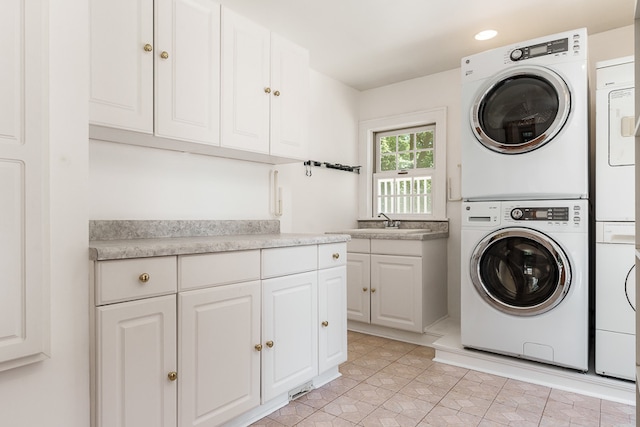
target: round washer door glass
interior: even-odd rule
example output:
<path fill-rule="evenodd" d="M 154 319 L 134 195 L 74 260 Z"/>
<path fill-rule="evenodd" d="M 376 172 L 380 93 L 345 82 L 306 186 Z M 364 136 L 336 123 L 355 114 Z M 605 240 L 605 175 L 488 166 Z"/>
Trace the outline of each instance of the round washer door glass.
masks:
<path fill-rule="evenodd" d="M 472 255 L 470 269 L 472 281 L 476 290 L 491 306 L 505 313 L 523 316 L 537 315 L 553 309 L 567 294 L 571 281 L 571 274 L 567 257 L 560 247 L 550 237 L 531 229 L 513 227 L 496 231 L 485 237 L 476 247 Z"/>
<path fill-rule="evenodd" d="M 505 154 L 519 154 L 528 152 L 541 147 L 553 139 L 566 123 L 570 110 L 571 97 L 569 89 L 563 79 L 553 71 L 540 67 L 521 67 L 512 69 L 494 78 L 480 91 L 471 111 L 471 120 L 473 131 L 480 143 L 493 151 Z"/>

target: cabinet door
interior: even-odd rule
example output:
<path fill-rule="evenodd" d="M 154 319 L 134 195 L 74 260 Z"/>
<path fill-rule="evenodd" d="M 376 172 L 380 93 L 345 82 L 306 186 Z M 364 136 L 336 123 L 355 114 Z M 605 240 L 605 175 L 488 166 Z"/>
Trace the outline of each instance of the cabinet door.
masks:
<path fill-rule="evenodd" d="M 149 133 L 153 133 L 153 0 L 90 0 L 90 45 L 89 49 L 90 61 L 90 88 L 89 119 L 92 124 L 102 125 Z"/>
<path fill-rule="evenodd" d="M 168 374 L 176 369 L 176 296 L 172 295 L 116 304 L 96 308 L 96 403 L 96 427 L 175 426 L 177 417 L 176 411 L 177 387 L 176 382 L 169 379 Z"/>
<path fill-rule="evenodd" d="M 262 403 L 305 383 L 318 374 L 318 322 L 317 291 L 318 278 L 317 271 L 264 280 L 262 284 L 263 288 L 263 314 L 262 337 L 263 344 L 262 357 Z"/>
<path fill-rule="evenodd" d="M 318 271 L 318 289 L 319 297 L 318 301 L 319 313 L 319 373 L 323 373 L 330 368 L 334 367 L 347 360 L 347 319 L 346 296 L 346 267 L 342 266 Z"/>
<path fill-rule="evenodd" d="M 352 320 L 370 323 L 370 254 L 348 253 L 347 256 L 347 319 Z"/>
<path fill-rule="evenodd" d="M 269 153 L 269 104 L 271 96 L 269 60 L 270 56 L 270 31 L 225 8 L 222 12 L 222 66 L 221 89 L 222 104 L 221 121 L 221 146 L 255 152 Z"/>
<path fill-rule="evenodd" d="M 0 296 L 0 371 L 44 359 L 49 349 L 48 298 L 47 235 L 48 211 L 46 205 L 48 180 L 47 171 L 47 134 L 46 117 L 47 99 L 45 82 L 47 53 L 45 48 L 46 32 L 46 2 L 37 0 L 33 1 L 3 0 L 0 16 L 0 49 L 3 55 L 0 64 Z"/>
<path fill-rule="evenodd" d="M 260 281 L 246 282 L 181 293 L 179 297 L 179 334 L 180 338 L 179 355 L 180 364 L 179 405 L 180 426 L 217 426 L 260 404 L 260 352 L 255 347 L 260 341 Z"/>
<path fill-rule="evenodd" d="M 371 255 L 371 323 L 374 324 L 417 332 L 423 332 L 422 317 L 422 257 L 412 257 L 377 255 Z"/>
<path fill-rule="evenodd" d="M 208 0 L 155 0 L 156 14 L 155 45 L 155 133 L 160 136 L 210 144 L 219 146 L 220 82 L 220 4 Z"/>
<path fill-rule="evenodd" d="M 309 88 L 309 56 L 308 51 L 273 33 L 271 39 L 271 116 L 270 139 L 270 153 L 273 155 L 300 159 L 304 160 L 308 158 Z"/>

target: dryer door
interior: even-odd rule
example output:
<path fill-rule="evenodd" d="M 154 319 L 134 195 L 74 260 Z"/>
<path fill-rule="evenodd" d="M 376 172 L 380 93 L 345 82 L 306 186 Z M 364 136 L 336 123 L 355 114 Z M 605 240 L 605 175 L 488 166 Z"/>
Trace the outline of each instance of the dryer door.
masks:
<path fill-rule="evenodd" d="M 527 67 L 513 67 L 508 71 L 493 78 L 480 91 L 472 107 L 470 121 L 474 133 L 479 142 L 489 149 L 502 154 L 521 154 L 537 149 L 549 142 L 562 129 L 569 115 L 571 104 L 571 95 L 567 84 L 557 73 L 542 67 L 529 66 Z"/>
<path fill-rule="evenodd" d="M 480 241 L 474 250 L 470 262 L 470 275 L 475 288 L 485 301 L 499 311 L 518 316 L 530 316 L 540 314 L 552 309 L 560 303 L 569 290 L 571 282 L 571 273 L 568 258 L 558 244 L 547 235 L 531 229 L 513 227 L 495 231 Z"/>

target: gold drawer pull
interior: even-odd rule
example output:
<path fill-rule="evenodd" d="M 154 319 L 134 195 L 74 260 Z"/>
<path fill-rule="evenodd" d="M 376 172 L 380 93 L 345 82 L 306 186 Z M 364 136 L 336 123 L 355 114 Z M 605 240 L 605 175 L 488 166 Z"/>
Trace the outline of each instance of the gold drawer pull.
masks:
<path fill-rule="evenodd" d="M 323 327 L 328 327 L 329 324 L 328 321 L 323 321 L 322 324 Z"/>
<path fill-rule="evenodd" d="M 160 54 L 160 57 L 163 59 L 168 59 L 169 55 L 168 52 L 164 51 Z"/>
<path fill-rule="evenodd" d="M 280 91 L 277 90 L 274 92 L 274 96 L 278 97 L 279 95 L 280 97 Z"/>
<path fill-rule="evenodd" d="M 339 259 L 340 255 L 339 253 L 334 253 L 332 256 L 334 260 L 335 260 Z"/>
<path fill-rule="evenodd" d="M 270 340 L 271 341 L 268 341 L 267 340 L 266 345 L 268 348 L 272 348 L 274 346 L 274 342 Z"/>
<path fill-rule="evenodd" d="M 375 287 L 374 289 L 373 287 L 371 290 L 372 293 L 375 293 L 376 291 Z"/>
<path fill-rule="evenodd" d="M 142 273 L 139 277 L 139 281 L 142 283 L 147 283 L 150 279 L 150 275 L 147 273 Z"/>
<path fill-rule="evenodd" d="M 258 344 L 253 347 L 259 352 L 262 350 L 263 346 L 260 344 Z"/>
<path fill-rule="evenodd" d="M 176 381 L 177 377 L 177 372 L 173 371 L 172 371 L 168 373 L 168 379 L 171 381 Z"/>
<path fill-rule="evenodd" d="M 363 292 L 367 292 L 368 290 L 368 288 L 366 287 L 364 287 L 362 288 Z"/>
<path fill-rule="evenodd" d="M 271 88 L 267 87 L 264 89 L 264 92 L 268 94 L 271 93 Z"/>
<path fill-rule="evenodd" d="M 149 52 L 153 51 L 153 49 L 152 45 L 147 43 L 148 44 L 145 44 L 143 48 L 145 52 Z"/>

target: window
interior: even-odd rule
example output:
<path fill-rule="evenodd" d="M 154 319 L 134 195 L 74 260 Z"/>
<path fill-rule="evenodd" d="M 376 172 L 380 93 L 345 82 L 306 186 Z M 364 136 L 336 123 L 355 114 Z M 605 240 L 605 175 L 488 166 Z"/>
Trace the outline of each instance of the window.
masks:
<path fill-rule="evenodd" d="M 394 219 L 446 219 L 446 108 L 437 109 L 360 122 L 360 161 L 363 166 L 360 181 L 360 191 L 363 196 L 359 210 L 361 218 L 377 218 L 379 213 L 386 213 Z"/>
<path fill-rule="evenodd" d="M 375 170 L 373 180 L 375 187 L 374 211 L 389 214 L 422 214 L 431 215 L 433 206 L 432 193 L 432 178 L 434 167 L 434 145 L 435 125 L 376 133 L 375 137 L 376 145 L 375 156 L 376 154 Z"/>

